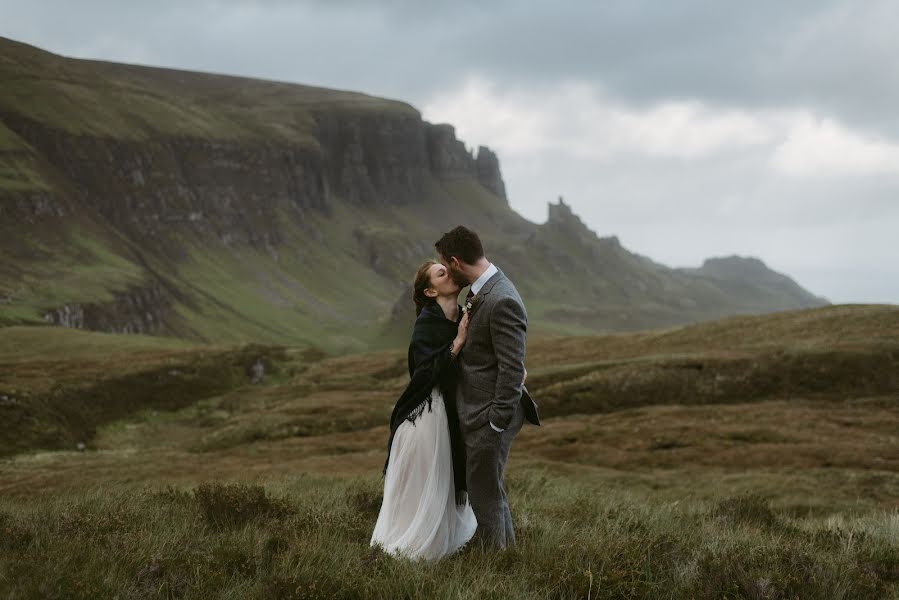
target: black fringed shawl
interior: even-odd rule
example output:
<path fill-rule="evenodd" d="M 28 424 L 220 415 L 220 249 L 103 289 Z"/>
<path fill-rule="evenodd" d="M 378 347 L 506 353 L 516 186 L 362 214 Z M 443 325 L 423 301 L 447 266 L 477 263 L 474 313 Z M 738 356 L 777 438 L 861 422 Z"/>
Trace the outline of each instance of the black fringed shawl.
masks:
<path fill-rule="evenodd" d="M 467 502 L 465 466 L 465 448 L 459 424 L 455 398 L 457 378 L 456 364 L 450 357 L 451 345 L 457 334 L 458 323 L 447 319 L 440 305 L 435 300 L 424 306 L 416 321 L 408 353 L 408 365 L 411 381 L 396 403 L 391 416 L 387 459 L 384 466 L 385 475 L 395 431 L 406 419 L 413 423 L 426 407 L 431 410 L 431 390 L 438 385 L 446 408 L 451 446 L 456 503 L 461 505 Z"/>

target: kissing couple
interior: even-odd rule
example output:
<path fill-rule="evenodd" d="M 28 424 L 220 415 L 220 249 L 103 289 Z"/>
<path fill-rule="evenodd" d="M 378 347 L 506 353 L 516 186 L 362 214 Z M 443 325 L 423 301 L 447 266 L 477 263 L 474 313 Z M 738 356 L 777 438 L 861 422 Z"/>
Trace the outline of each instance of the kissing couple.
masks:
<path fill-rule="evenodd" d="M 417 314 L 408 354 L 409 384 L 397 401 L 391 416 L 382 504 L 370 542 L 393 554 L 413 559 L 436 559 L 453 553 L 474 538 L 486 548 L 503 549 L 515 544 L 513 523 L 504 484 L 504 471 L 511 444 L 526 420 L 539 426 L 537 407 L 524 386 L 526 371 L 524 366 L 527 317 L 523 302 L 513 283 L 485 257 L 481 241 L 475 232 L 460 226 L 443 235 L 435 244 L 439 261 L 426 261 L 417 271 L 412 292 Z M 457 304 L 461 288 L 471 285 L 463 308 Z"/>

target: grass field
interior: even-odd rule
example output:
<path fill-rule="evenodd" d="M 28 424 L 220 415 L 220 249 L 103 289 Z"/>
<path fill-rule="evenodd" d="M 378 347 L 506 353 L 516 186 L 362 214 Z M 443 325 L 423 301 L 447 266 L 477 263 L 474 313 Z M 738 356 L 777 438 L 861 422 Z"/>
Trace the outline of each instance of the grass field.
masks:
<path fill-rule="evenodd" d="M 448 559 L 424 565 L 394 559 L 367 546 L 379 505 L 389 410 L 407 380 L 404 351 L 331 356 L 308 349 L 255 346 L 198 346 L 158 338 L 118 336 L 47 328 L 0 328 L 0 417 L 24 413 L 30 417 L 2 430 L 5 455 L 0 464 L 0 597 L 38 598 L 899 598 L 899 307 L 855 305 L 736 318 L 665 330 L 576 338 L 534 337 L 528 347 L 529 389 L 540 404 L 543 427 L 526 426 L 514 444 L 506 479 L 520 544 L 503 554 L 468 548 Z M 245 366 L 262 356 L 268 375 L 260 385 L 249 384 Z"/>

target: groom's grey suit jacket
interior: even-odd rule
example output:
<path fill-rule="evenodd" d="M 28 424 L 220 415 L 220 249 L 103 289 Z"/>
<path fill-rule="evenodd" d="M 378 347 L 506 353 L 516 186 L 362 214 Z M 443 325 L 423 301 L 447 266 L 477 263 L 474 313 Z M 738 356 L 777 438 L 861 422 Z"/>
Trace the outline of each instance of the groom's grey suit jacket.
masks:
<path fill-rule="evenodd" d="M 499 269 L 483 286 L 475 297 L 471 311 L 468 336 L 459 358 L 460 370 L 458 411 L 462 428 L 469 431 L 491 423 L 504 430 L 512 421 L 518 406 L 522 405 L 525 419 L 536 425 L 540 425 L 536 404 L 529 395 L 523 383 L 527 316 L 523 302 L 516 288 Z"/>

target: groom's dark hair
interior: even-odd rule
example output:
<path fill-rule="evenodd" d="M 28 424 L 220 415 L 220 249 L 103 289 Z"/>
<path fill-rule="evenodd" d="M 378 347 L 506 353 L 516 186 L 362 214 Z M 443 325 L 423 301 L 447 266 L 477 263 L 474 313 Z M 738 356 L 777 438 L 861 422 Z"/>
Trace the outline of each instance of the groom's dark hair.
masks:
<path fill-rule="evenodd" d="M 477 234 L 461 225 L 443 235 L 435 244 L 436 249 L 447 261 L 456 256 L 461 262 L 471 265 L 475 264 L 479 259 L 484 257 L 484 252 L 482 244 Z"/>

